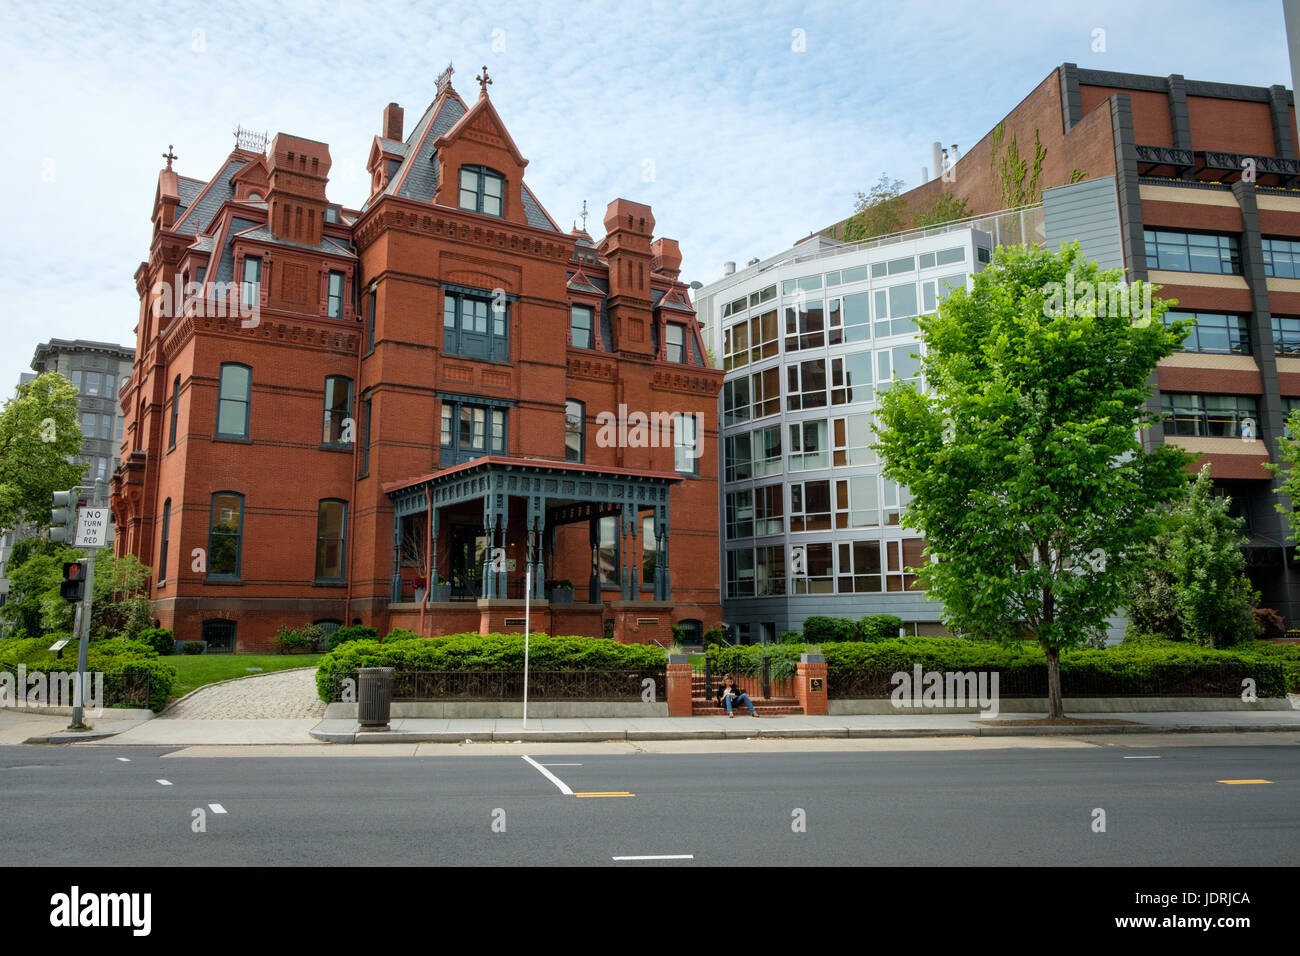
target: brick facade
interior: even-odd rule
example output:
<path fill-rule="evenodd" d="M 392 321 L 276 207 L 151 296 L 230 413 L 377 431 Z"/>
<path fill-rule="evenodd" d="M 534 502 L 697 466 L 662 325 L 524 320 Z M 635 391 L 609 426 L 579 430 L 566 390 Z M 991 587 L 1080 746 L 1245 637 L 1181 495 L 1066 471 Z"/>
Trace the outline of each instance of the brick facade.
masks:
<path fill-rule="evenodd" d="M 497 409 L 504 414 L 501 454 L 520 460 L 566 461 L 566 400 L 583 402 L 586 465 L 674 473 L 673 447 L 602 447 L 595 416 L 619 408 L 703 415 L 698 475 L 679 475 L 671 490 L 671 557 L 680 569 L 669 603 L 650 614 L 615 608 L 607 596 L 586 594 L 591 552 L 587 526 L 557 528 L 555 553 L 545 558 L 547 576 L 574 580 L 577 604 L 534 608 L 535 631 L 602 635 L 610 621 L 619 640 L 670 642 L 672 625 L 682 620 L 718 624 L 716 400 L 722 374 L 708 367 L 675 242 L 655 237 L 650 207 L 622 199 L 610 203 L 599 244 L 583 231 L 561 232 L 523 182 L 524 160 L 485 92 L 471 105 L 455 93 L 448 76 L 404 143 L 402 108 L 390 103 L 369 156 L 372 194 L 360 210 L 343 209 L 326 199 L 331 151 L 322 143 L 280 133 L 271 144 L 241 142 L 210 181 L 184 179 L 169 167 L 160 173 L 150 257 L 135 274 L 141 301 L 134 372 L 120 399 L 126 417 L 122 461 L 113 481 L 113 512 L 121 530 L 116 548 L 152 565 L 155 615 L 181 639 L 200 639 L 212 619 L 233 622 L 237 650 L 271 648 L 277 627 L 313 621 L 364 622 L 384 633 L 396 625 L 427 634 L 500 629 L 524 611 L 499 602 L 453 601 L 424 606 L 393 599 L 394 564 L 406 586 L 425 571 L 395 558 L 393 486 L 474 457 L 468 448 L 492 426 L 451 421 L 451 445 L 444 445 L 443 410 Z M 483 509 L 460 508 L 440 531 L 437 574 L 451 573 L 453 523 L 473 531 Z M 592 347 L 571 342 L 570 308 L 589 303 L 597 320 Z M 470 303 L 453 340 L 444 329 L 448 295 Z M 473 303 L 485 303 L 488 348 L 480 349 Z M 177 307 L 167 297 L 179 277 L 197 292 Z M 214 525 L 238 534 L 237 564 L 231 565 L 231 535 L 212 534 Z M 669 325 L 682 329 L 683 349 L 670 354 Z M 524 544 L 518 533 L 505 542 L 512 558 Z M 497 336 L 498 303 L 506 318 Z"/>

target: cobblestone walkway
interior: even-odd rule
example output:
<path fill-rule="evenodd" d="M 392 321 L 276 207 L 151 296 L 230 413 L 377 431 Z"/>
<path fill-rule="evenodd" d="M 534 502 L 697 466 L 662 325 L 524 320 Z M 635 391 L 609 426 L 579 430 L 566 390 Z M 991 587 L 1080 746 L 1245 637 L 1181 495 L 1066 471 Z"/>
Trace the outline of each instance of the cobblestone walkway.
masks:
<path fill-rule="evenodd" d="M 249 719 L 324 718 L 326 704 L 317 697 L 314 668 L 247 677 L 200 689 L 187 699 L 156 719 Z"/>

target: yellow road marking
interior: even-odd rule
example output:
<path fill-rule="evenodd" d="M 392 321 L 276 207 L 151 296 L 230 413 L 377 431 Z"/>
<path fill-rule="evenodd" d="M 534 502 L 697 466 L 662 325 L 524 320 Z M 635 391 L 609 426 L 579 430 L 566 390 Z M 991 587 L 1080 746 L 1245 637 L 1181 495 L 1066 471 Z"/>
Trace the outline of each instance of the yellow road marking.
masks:
<path fill-rule="evenodd" d="M 626 791 L 619 791 L 617 792 L 581 792 L 573 794 L 576 797 L 632 797 L 636 795 Z"/>
<path fill-rule="evenodd" d="M 1218 780 L 1217 782 L 1224 784 L 1233 785 L 1264 784 L 1271 784 L 1272 781 L 1261 779 L 1236 779 L 1234 780 Z"/>

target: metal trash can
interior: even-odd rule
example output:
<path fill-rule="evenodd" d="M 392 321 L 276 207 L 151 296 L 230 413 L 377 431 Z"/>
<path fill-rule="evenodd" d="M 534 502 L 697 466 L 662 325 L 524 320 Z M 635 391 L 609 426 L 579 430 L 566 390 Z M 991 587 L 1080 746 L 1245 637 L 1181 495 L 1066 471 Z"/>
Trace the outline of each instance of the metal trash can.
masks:
<path fill-rule="evenodd" d="M 359 721 L 361 729 L 388 729 L 390 718 L 394 668 L 387 667 L 361 668 L 358 672 L 358 713 Z"/>

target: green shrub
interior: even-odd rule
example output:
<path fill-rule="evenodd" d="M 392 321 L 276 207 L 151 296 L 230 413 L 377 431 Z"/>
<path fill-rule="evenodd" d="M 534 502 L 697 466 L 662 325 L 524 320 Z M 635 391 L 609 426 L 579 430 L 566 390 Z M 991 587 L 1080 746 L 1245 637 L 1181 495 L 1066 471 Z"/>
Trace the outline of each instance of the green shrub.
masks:
<path fill-rule="evenodd" d="M 341 644 L 357 640 L 378 640 L 378 631 L 373 627 L 358 625 L 351 626 L 341 627 L 334 631 L 329 637 L 328 650 L 332 651 Z"/>
<path fill-rule="evenodd" d="M 384 644 L 401 641 L 416 640 L 424 640 L 420 636 L 409 630 L 400 628 L 395 628 L 382 640 Z"/>
<path fill-rule="evenodd" d="M 799 644 L 803 643 L 803 635 L 797 631 L 786 631 L 781 634 L 778 639 L 778 643 L 783 645 L 794 644 Z"/>
<path fill-rule="evenodd" d="M 859 627 L 861 640 L 872 642 L 892 639 L 896 639 L 904 623 L 902 619 L 893 615 L 868 615 L 861 620 Z"/>
<path fill-rule="evenodd" d="M 196 655 L 204 653 L 206 646 L 206 642 L 201 641 L 187 641 L 181 642 L 180 647 L 182 654 L 189 655 Z"/>
<path fill-rule="evenodd" d="M 327 654 L 318 664 L 317 685 L 322 700 L 332 700 L 341 679 L 364 667 L 392 667 L 402 671 L 425 670 L 523 670 L 524 635 L 480 634 L 474 633 L 435 638 L 394 639 L 393 633 L 382 643 L 370 640 L 349 641 Z M 529 636 L 530 670 L 543 671 L 624 669 L 635 670 L 659 669 L 666 666 L 667 658 L 663 649 L 654 645 L 628 645 L 599 638 L 538 635 Z"/>
<path fill-rule="evenodd" d="M 856 640 L 858 636 L 858 623 L 849 618 L 835 618 L 814 615 L 806 618 L 803 624 L 803 638 L 808 642 L 818 643 Z"/>
<path fill-rule="evenodd" d="M 173 655 L 175 644 L 172 630 L 164 628 L 148 628 L 140 632 L 138 640 L 151 646 L 161 656 Z"/>
<path fill-rule="evenodd" d="M 176 679 L 175 670 L 160 660 L 153 647 L 143 642 L 117 638 L 90 641 L 87 656 L 87 672 L 104 674 L 105 707 L 134 702 L 124 699 L 124 685 L 149 680 L 149 707 L 156 711 L 163 709 Z M 11 668 L 21 663 L 29 673 L 75 673 L 77 666 L 75 643 L 64 649 L 64 657 L 60 659 L 47 649 L 53 641 L 70 635 L 56 633 L 39 638 L 0 640 L 0 666 Z"/>
<path fill-rule="evenodd" d="M 703 644 L 706 649 L 712 646 L 723 646 L 725 637 L 725 629 L 719 626 L 707 629 L 704 633 L 703 638 Z"/>

